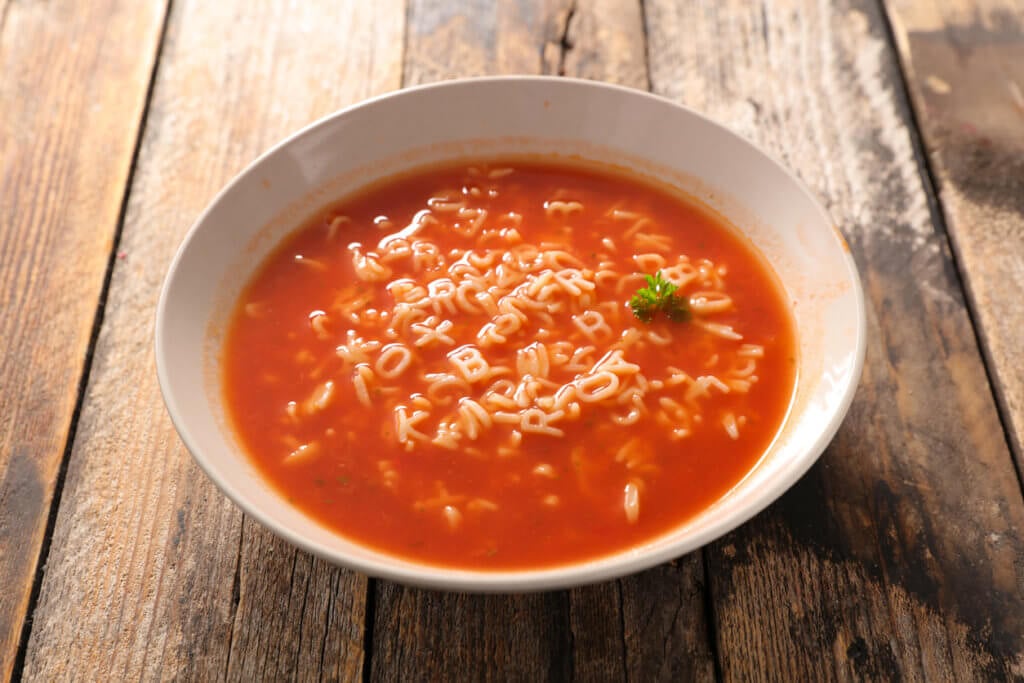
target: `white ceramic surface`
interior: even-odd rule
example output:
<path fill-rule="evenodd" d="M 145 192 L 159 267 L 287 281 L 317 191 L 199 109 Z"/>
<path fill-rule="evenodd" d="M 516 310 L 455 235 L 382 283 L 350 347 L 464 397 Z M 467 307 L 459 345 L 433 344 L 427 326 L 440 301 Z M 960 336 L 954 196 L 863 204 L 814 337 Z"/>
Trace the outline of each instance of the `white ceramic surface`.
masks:
<path fill-rule="evenodd" d="M 577 585 L 631 573 L 685 554 L 728 532 L 770 504 L 807 471 L 833 437 L 853 398 L 866 350 L 863 298 L 853 260 L 826 212 L 789 172 L 748 142 L 694 112 L 643 92 L 585 81 L 536 77 L 510 77 L 455 81 L 393 93 L 334 114 L 293 135 L 254 162 L 221 192 L 192 228 L 170 267 L 156 314 L 156 354 L 159 379 L 168 410 L 185 445 L 215 484 L 250 516 L 290 542 L 329 561 L 377 576 L 416 585 L 471 591 L 527 591 Z M 746 233 L 773 265 L 794 305 L 800 345 L 800 370 L 793 408 L 783 430 L 759 465 L 726 496 L 689 523 L 636 549 L 592 561 L 544 570 L 484 572 L 431 567 L 388 556 L 341 538 L 287 504 L 254 470 L 227 429 L 219 400 L 217 354 L 226 317 L 245 280 L 279 240 L 316 209 L 374 179 L 433 161 L 469 156 L 552 152 L 616 163 L 678 185 L 731 220 Z"/>

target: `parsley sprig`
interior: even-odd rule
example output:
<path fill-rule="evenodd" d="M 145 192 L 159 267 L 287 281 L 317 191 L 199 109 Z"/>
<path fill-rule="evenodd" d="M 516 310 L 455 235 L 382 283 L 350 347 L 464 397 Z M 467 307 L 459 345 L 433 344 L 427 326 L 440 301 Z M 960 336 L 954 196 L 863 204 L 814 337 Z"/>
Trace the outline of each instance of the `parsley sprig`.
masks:
<path fill-rule="evenodd" d="M 647 286 L 638 290 L 630 299 L 629 304 L 635 317 L 645 323 L 650 323 L 659 312 L 675 322 L 688 321 L 690 314 L 687 300 L 675 294 L 677 286 L 663 278 L 659 269 L 653 276 L 646 275 Z"/>

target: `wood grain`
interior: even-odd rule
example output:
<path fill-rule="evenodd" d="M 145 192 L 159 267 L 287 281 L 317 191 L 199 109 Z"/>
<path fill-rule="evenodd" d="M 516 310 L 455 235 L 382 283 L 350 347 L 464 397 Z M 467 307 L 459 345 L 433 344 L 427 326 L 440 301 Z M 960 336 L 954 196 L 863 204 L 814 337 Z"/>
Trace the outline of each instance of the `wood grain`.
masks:
<path fill-rule="evenodd" d="M 174 2 L 136 172 L 132 183 L 123 233 L 78 428 L 26 656 L 24 676 L 29 680 L 236 679 L 291 677 L 350 677 L 361 669 L 366 579 L 302 556 L 246 521 L 193 464 L 168 421 L 158 392 L 152 355 L 152 323 L 159 286 L 172 256 L 188 225 L 225 181 L 269 145 L 314 118 L 352 102 L 399 85 L 404 8 L 400 2 L 295 3 L 234 1 L 230 2 Z"/>
<path fill-rule="evenodd" d="M 641 3 L 631 0 L 577 0 L 557 17 L 554 24 L 556 31 L 549 31 L 542 55 L 544 73 L 570 76 L 604 81 L 647 90 L 646 39 L 643 32 Z"/>
<path fill-rule="evenodd" d="M 162 1 L 141 3 L 106 0 L 94 2 L 8 3 L 0 0 L 0 309 L 0 556 L 0 681 L 11 675 L 73 414 L 141 122 L 165 9 Z"/>
<path fill-rule="evenodd" d="M 365 577 L 342 571 L 318 560 L 271 535 L 246 518 L 243 523 L 238 606 L 234 620 L 226 679 L 241 681 L 276 680 L 354 680 L 360 677 L 363 667 L 363 640 L 366 621 Z"/>
<path fill-rule="evenodd" d="M 569 590 L 569 624 L 571 631 L 571 661 L 574 680 L 593 681 L 624 680 L 713 681 L 715 664 L 711 648 L 705 603 L 706 597 L 701 552 L 694 553 L 644 572 L 618 580 Z"/>
<path fill-rule="evenodd" d="M 924 143 L 937 185 L 946 222 L 979 327 L 980 336 L 1018 466 L 1024 470 L 1024 313 L 1018 294 L 1024 291 L 1024 9 L 1019 2 L 1003 0 L 964 1 L 938 0 L 930 3 L 898 1 L 886 3 Z"/>
<path fill-rule="evenodd" d="M 372 665 L 372 680 L 403 681 L 415 680 L 464 681 L 560 681 L 569 679 L 571 671 L 569 625 L 567 621 L 567 597 L 564 592 L 515 596 L 453 594 L 410 589 L 388 582 L 378 582 Z"/>
<path fill-rule="evenodd" d="M 726 679 L 823 680 L 841 679 L 1002 680 L 1022 675 L 1024 656 L 1024 504 L 950 253 L 916 151 L 909 112 L 880 7 L 869 1 L 705 2 L 690 4 L 651 0 L 646 3 L 651 77 L 654 90 L 704 111 L 763 144 L 792 168 L 824 202 L 847 238 L 862 274 L 868 306 L 869 345 L 864 377 L 848 419 L 819 465 L 776 505 L 708 550 L 708 567 L 722 673 Z"/>
<path fill-rule="evenodd" d="M 713 668 L 704 615 L 699 553 L 679 562 L 631 579 L 542 596 L 476 597 L 420 591 L 382 582 L 376 594 L 377 614 L 373 630 L 372 678 L 391 680 L 431 679 L 436 680 L 605 680 L 661 674 L 710 679 Z M 511 73 L 553 73 L 608 80 L 642 89 L 648 85 L 640 4 L 623 0 L 556 2 L 475 3 L 457 8 L 441 0 L 415 0 L 410 4 L 405 71 L 407 85 L 460 76 Z"/>
<path fill-rule="evenodd" d="M 620 585 L 625 642 L 627 680 L 642 681 L 716 681 L 716 664 L 711 641 L 712 631 L 704 604 L 709 598 L 701 553 L 694 553 L 639 574 L 621 579 Z"/>

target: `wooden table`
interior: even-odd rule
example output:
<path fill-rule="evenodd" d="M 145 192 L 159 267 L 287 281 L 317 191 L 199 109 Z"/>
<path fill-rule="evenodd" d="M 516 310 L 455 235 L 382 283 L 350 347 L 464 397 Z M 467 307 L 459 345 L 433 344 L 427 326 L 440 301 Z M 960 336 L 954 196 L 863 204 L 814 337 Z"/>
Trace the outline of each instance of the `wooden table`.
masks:
<path fill-rule="evenodd" d="M 1024 458 L 1024 8 L 1018 0 L 764 0 L 512 0 L 362 0 L 306 2 L 279 0 L 0 0 L 0 676 L 35 680 L 183 679 L 610 680 L 1024 679 Z M 517 596 L 468 596 L 415 590 L 331 567 L 283 543 L 243 516 L 196 468 L 168 421 L 157 387 L 152 348 L 153 311 L 163 276 L 185 230 L 222 184 L 270 144 L 318 117 L 377 93 L 444 78 L 495 73 L 554 73 L 606 80 L 648 89 L 708 114 L 764 146 L 795 171 L 821 198 L 849 242 L 865 282 L 870 340 L 863 381 L 847 421 L 817 466 L 781 500 L 748 524 L 702 550 L 634 577 L 569 591 Z"/>

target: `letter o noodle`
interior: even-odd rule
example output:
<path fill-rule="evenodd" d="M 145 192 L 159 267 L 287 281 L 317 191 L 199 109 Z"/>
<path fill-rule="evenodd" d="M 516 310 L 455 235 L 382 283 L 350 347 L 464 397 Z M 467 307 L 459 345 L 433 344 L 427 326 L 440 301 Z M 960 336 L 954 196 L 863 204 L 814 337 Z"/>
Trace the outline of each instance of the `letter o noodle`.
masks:
<path fill-rule="evenodd" d="M 408 348 L 402 344 L 394 343 L 384 347 L 375 365 L 375 370 L 380 377 L 388 379 L 396 378 L 403 374 L 412 362 L 412 355 Z"/>
<path fill-rule="evenodd" d="M 608 371 L 600 371 L 580 378 L 576 383 L 576 395 L 579 400 L 585 403 L 596 403 L 612 397 L 616 394 L 620 384 L 620 380 L 616 374 Z"/>

